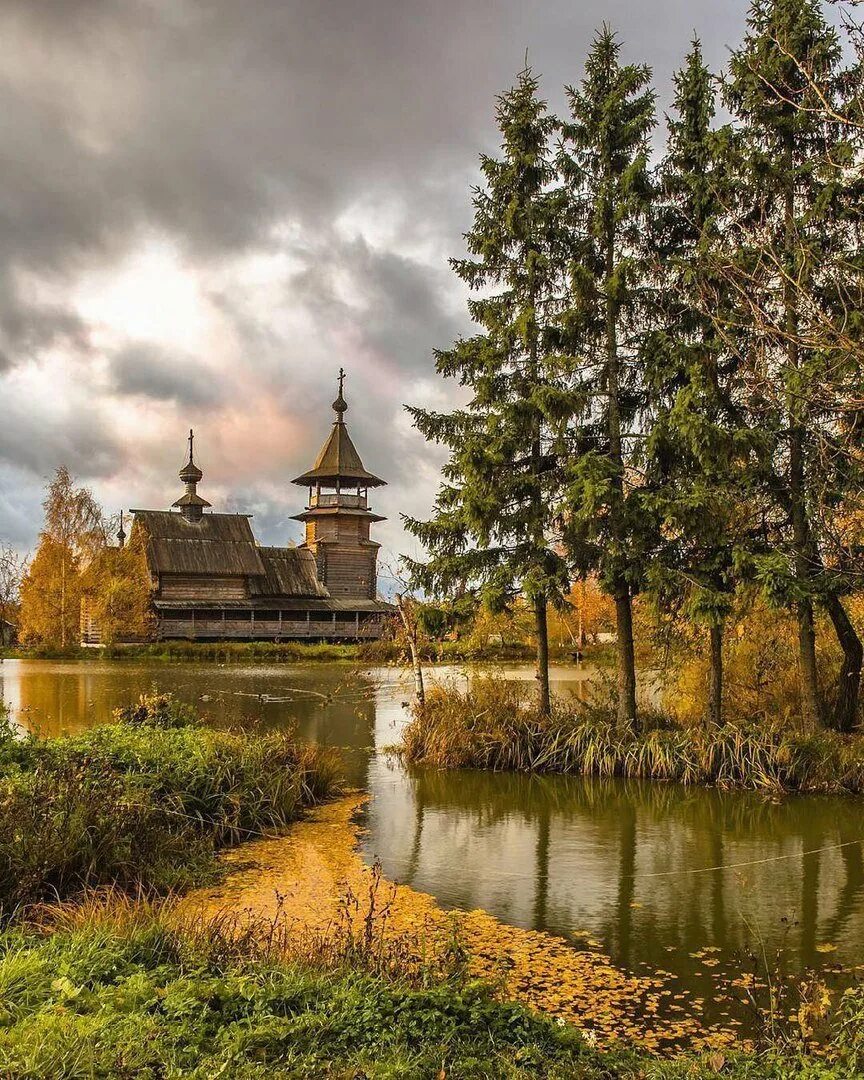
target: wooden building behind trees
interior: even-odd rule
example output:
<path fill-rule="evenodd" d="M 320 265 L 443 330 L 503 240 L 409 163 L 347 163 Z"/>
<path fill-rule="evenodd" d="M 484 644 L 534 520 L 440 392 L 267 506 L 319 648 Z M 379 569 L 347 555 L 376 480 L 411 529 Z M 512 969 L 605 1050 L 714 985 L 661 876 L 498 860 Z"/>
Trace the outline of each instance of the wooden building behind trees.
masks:
<path fill-rule="evenodd" d="M 337 417 L 312 469 L 292 481 L 309 489 L 308 505 L 296 518 L 306 524 L 305 542 L 299 546 L 278 547 L 259 545 L 252 530 L 250 514 L 214 512 L 197 490 L 204 476 L 193 456 L 193 435 L 190 431 L 188 460 L 179 474 L 185 490 L 169 510 L 136 509 L 126 549 L 141 552 L 146 568 L 152 621 L 148 635 L 157 639 L 222 640 L 349 640 L 378 638 L 393 607 L 377 597 L 377 544 L 370 537 L 370 524 L 385 520 L 368 509 L 368 489 L 386 483 L 366 470 L 344 424 L 343 372 L 339 372 L 339 394 L 332 406 Z M 104 639 L 100 618 L 92 618 L 85 602 L 84 643 L 96 644 Z"/>

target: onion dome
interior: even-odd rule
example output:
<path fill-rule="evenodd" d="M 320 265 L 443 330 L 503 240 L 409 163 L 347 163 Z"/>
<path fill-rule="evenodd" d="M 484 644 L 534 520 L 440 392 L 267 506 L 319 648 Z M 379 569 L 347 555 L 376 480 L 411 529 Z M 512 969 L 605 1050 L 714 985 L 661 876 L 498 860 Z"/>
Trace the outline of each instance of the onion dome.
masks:
<path fill-rule="evenodd" d="M 193 455 L 194 432 L 190 429 L 188 440 L 189 448 L 189 457 L 187 462 L 179 472 L 179 477 L 183 483 L 187 484 L 191 483 L 196 484 L 202 480 L 203 476 L 203 472 L 194 464 Z"/>
<path fill-rule="evenodd" d="M 203 477 L 203 472 L 194 464 L 193 455 L 194 432 L 190 429 L 188 441 L 189 447 L 189 457 L 187 462 L 180 471 L 179 476 L 185 487 L 185 493 L 176 501 L 172 505 L 180 510 L 183 515 L 190 521 L 199 521 L 205 507 L 211 507 L 210 503 L 197 494 L 197 485 Z"/>

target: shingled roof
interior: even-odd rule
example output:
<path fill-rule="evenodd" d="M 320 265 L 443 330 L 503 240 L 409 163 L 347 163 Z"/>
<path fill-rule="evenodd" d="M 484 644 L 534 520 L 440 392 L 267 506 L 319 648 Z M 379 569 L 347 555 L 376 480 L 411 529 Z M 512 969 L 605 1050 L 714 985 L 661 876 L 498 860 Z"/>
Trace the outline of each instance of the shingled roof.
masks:
<path fill-rule="evenodd" d="M 136 523 L 146 530 L 148 562 L 152 571 L 157 573 L 202 574 L 225 576 L 264 576 L 266 571 L 247 516 L 235 514 L 208 513 L 196 521 L 190 521 L 181 514 L 168 511 L 134 510 Z"/>
<path fill-rule="evenodd" d="M 341 485 L 371 487 L 386 485 L 385 481 L 367 471 L 348 433 L 343 417 L 348 407 L 343 395 L 344 372 L 340 370 L 338 396 L 332 405 L 337 417 L 312 469 L 293 480 L 295 484 L 312 487 L 318 484 L 334 487 Z"/>
<path fill-rule="evenodd" d="M 211 513 L 203 515 L 199 521 L 190 522 L 183 515 L 169 511 L 134 510 L 136 524 L 146 531 L 148 561 L 151 571 L 160 574 L 196 574 L 222 576 L 247 576 L 252 578 L 251 592 L 260 597 L 287 597 L 329 599 L 330 593 L 318 578 L 315 557 L 310 550 L 299 548 L 261 547 L 256 542 L 247 515 Z"/>
<path fill-rule="evenodd" d="M 318 578 L 315 558 L 312 552 L 306 549 L 296 548 L 260 547 L 258 550 L 264 564 L 266 575 L 260 586 L 261 593 L 271 597 L 283 596 L 320 598 L 328 598 L 330 593 Z"/>

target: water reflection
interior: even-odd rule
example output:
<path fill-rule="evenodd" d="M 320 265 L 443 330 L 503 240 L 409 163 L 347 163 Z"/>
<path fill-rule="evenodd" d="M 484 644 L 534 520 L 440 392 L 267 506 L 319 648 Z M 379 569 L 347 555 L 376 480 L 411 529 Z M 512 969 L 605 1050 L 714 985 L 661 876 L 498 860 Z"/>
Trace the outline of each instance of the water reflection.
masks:
<path fill-rule="evenodd" d="M 14 721 L 24 729 L 50 736 L 76 732 L 111 720 L 115 709 L 135 702 L 143 691 L 170 692 L 183 701 L 195 705 L 212 725 L 274 728 L 295 727 L 303 739 L 345 750 L 351 783 L 364 783 L 369 756 L 372 752 L 376 710 L 374 676 L 359 674 L 345 665 L 281 665 L 171 664 L 159 662 L 66 662 L 0 661 L 0 695 L 10 708 Z"/>
<path fill-rule="evenodd" d="M 852 800 L 805 798 L 771 801 L 755 794 L 682 789 L 676 786 L 627 781 L 462 773 L 404 772 L 376 758 L 370 763 L 370 787 L 377 795 L 369 810 L 368 853 L 380 855 L 385 873 L 436 895 L 443 903 L 462 908 L 483 907 L 518 925 L 578 938 L 583 933 L 597 939 L 623 965 L 647 964 L 675 972 L 692 983 L 709 984 L 716 958 L 690 955 L 709 947 L 734 966 L 751 950 L 771 957 L 781 947 L 806 967 L 830 961 L 860 962 L 864 913 L 861 812 Z"/>
<path fill-rule="evenodd" d="M 732 793 L 648 783 L 462 772 L 407 771 L 381 748 L 397 743 L 411 683 L 393 668 L 358 673 L 343 665 L 215 665 L 7 661 L 0 665 L 0 689 L 20 725 L 53 734 L 109 720 L 113 709 L 136 699 L 142 688 L 159 688 L 199 705 L 214 724 L 295 725 L 303 738 L 344 749 L 350 781 L 371 790 L 364 844 L 367 859 L 380 858 L 386 875 L 433 894 L 444 904 L 465 909 L 480 907 L 515 925 L 548 930 L 576 940 L 593 939 L 623 965 L 661 967 L 710 999 L 713 973 L 740 969 L 742 955 L 753 949 L 770 958 L 781 947 L 797 966 L 864 962 L 864 827 L 856 801 L 813 797 L 774 800 L 750 793 Z M 556 669 L 557 692 L 584 694 L 591 672 Z M 530 678 L 529 670 L 513 668 L 509 676 Z M 451 668 L 438 677 L 465 677 Z"/>

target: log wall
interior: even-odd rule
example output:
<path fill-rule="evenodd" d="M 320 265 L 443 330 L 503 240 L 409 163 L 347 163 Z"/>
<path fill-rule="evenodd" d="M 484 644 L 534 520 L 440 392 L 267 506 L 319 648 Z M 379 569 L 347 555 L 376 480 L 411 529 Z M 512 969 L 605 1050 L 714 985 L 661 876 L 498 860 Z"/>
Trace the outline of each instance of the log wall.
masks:
<path fill-rule="evenodd" d="M 319 575 L 332 596 L 339 599 L 354 598 L 374 599 L 377 591 L 376 562 L 377 547 L 353 547 L 340 544 L 336 546 L 322 545 L 319 549 Z"/>
<path fill-rule="evenodd" d="M 159 594 L 161 599 L 192 600 L 220 600 L 229 599 L 242 600 L 248 598 L 249 592 L 246 577 L 221 577 L 201 575 L 187 575 L 161 574 Z"/>
<path fill-rule="evenodd" d="M 380 637 L 383 620 L 358 617 L 356 613 L 337 613 L 337 617 L 310 612 L 310 619 L 263 620 L 259 619 L 232 619 L 230 611 L 223 620 L 218 614 L 207 618 L 169 619 L 159 617 L 157 636 L 161 639 L 214 640 L 267 640 L 272 641 L 306 639 L 368 640 Z"/>

